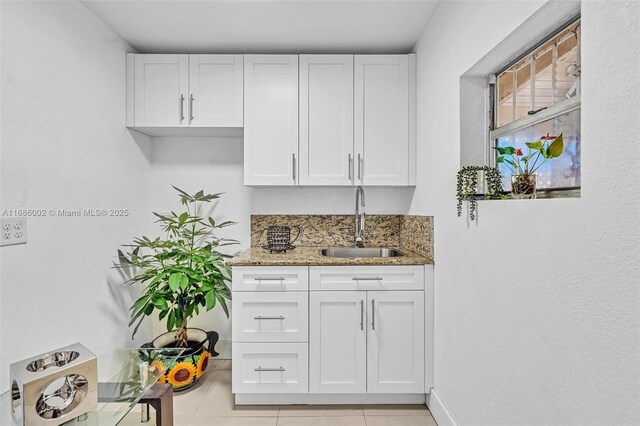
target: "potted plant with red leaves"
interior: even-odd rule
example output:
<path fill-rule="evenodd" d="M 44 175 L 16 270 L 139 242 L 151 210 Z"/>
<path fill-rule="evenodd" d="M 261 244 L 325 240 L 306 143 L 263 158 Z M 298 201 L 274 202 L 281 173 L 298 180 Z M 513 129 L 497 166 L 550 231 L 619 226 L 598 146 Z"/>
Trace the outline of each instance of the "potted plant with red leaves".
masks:
<path fill-rule="evenodd" d="M 504 164 L 511 172 L 512 196 L 515 198 L 536 198 L 537 190 L 537 178 L 536 171 L 544 164 L 551 159 L 559 157 L 563 152 L 564 148 L 563 137 L 561 133 L 558 137 L 547 134 L 536 141 L 524 143 L 528 149 L 527 155 L 523 153 L 522 149 L 511 146 L 499 147 L 494 147 L 499 154 L 496 160 L 497 164 Z"/>

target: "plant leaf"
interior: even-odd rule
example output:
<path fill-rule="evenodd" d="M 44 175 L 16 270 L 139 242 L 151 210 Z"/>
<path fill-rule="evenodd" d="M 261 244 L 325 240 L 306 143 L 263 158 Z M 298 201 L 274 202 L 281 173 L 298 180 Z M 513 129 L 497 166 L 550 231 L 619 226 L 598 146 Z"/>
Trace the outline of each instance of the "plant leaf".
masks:
<path fill-rule="evenodd" d="M 175 311 L 173 310 L 170 311 L 167 321 L 167 331 L 172 331 L 174 327 L 175 317 Z"/>
<path fill-rule="evenodd" d="M 153 304 L 149 304 L 145 306 L 144 311 L 145 315 L 149 315 L 153 312 L 154 306 Z"/>
<path fill-rule="evenodd" d="M 229 315 L 229 311 L 228 308 L 226 304 L 226 301 L 222 295 L 218 293 L 216 293 L 216 298 L 220 303 L 228 319 Z"/>
<path fill-rule="evenodd" d="M 510 155 L 515 153 L 515 148 L 511 146 L 506 146 L 508 147 L 496 148 L 500 154 L 508 154 Z"/>
<path fill-rule="evenodd" d="M 136 301 L 130 309 L 132 311 L 134 311 L 140 308 L 145 305 L 148 300 L 148 296 L 146 295 L 144 295 L 137 300 Z"/>
<path fill-rule="evenodd" d="M 161 310 L 166 310 L 168 307 L 167 302 L 164 298 L 160 297 L 156 297 L 152 298 L 152 304 L 156 307 Z"/>
<path fill-rule="evenodd" d="M 206 293 L 205 294 L 206 307 L 207 311 L 212 309 L 215 305 L 216 301 L 216 295 L 214 291 L 210 291 Z"/>
<path fill-rule="evenodd" d="M 189 277 L 186 273 L 185 275 L 183 275 L 181 279 L 180 286 L 182 290 L 186 290 L 188 288 L 189 284 Z"/>
<path fill-rule="evenodd" d="M 175 292 L 178 288 L 180 284 L 182 276 L 183 275 L 179 272 L 175 272 L 170 275 L 168 282 L 171 291 Z"/>
<path fill-rule="evenodd" d="M 563 152 L 564 149 L 563 136 L 561 133 L 550 145 L 547 149 L 547 154 L 549 158 L 556 158 L 560 156 Z"/>
<path fill-rule="evenodd" d="M 130 327 L 138 318 L 144 314 L 144 309 L 140 309 L 135 315 L 133 315 L 128 325 Z"/>
<path fill-rule="evenodd" d="M 542 141 L 538 140 L 534 142 L 526 142 L 525 145 L 531 149 L 538 151 L 541 151 L 543 147 Z"/>

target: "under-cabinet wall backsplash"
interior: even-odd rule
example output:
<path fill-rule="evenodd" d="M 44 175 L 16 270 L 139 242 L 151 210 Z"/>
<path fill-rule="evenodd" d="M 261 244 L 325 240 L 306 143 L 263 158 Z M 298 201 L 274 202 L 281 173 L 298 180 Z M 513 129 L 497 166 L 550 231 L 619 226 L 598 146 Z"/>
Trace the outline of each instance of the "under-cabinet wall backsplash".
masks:
<path fill-rule="evenodd" d="M 299 226 L 302 232 L 295 244 L 304 247 L 337 247 L 352 246 L 355 229 L 355 220 L 354 215 L 251 215 L 251 245 L 256 247 L 266 243 L 266 229 L 271 225 Z M 429 216 L 397 215 L 380 215 L 372 214 L 366 216 L 365 245 L 371 247 L 398 247 L 406 249 L 429 258 L 433 258 L 433 218 Z M 292 229 L 292 238 L 296 235 L 296 231 Z"/>

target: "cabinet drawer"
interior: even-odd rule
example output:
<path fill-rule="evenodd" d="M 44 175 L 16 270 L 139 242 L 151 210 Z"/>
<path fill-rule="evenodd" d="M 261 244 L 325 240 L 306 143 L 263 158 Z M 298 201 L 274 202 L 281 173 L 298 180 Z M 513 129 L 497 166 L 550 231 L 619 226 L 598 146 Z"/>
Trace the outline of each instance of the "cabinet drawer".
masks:
<path fill-rule="evenodd" d="M 251 291 L 255 292 L 268 291 L 308 291 L 308 267 L 290 266 L 238 266 L 233 268 L 232 289 L 234 292 L 241 291 Z"/>
<path fill-rule="evenodd" d="M 233 342 L 232 347 L 233 366 L 232 377 L 232 393 L 308 393 L 308 348 L 307 343 L 237 343 Z"/>
<path fill-rule="evenodd" d="M 400 266 L 310 266 L 310 290 L 316 290 L 409 290 L 424 290 L 424 265 L 403 265 Z"/>
<path fill-rule="evenodd" d="M 308 338 L 308 292 L 233 292 L 232 322 L 233 326 L 232 337 L 234 342 L 306 342 Z"/>

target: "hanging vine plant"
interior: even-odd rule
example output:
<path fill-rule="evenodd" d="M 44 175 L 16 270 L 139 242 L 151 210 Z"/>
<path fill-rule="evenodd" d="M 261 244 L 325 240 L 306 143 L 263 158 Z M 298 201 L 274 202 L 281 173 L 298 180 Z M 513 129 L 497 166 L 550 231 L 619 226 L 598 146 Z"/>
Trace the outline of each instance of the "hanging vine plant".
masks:
<path fill-rule="evenodd" d="M 502 198 L 502 179 L 500 171 L 496 167 L 482 166 L 465 166 L 457 174 L 457 186 L 456 190 L 457 202 L 457 214 L 459 218 L 462 213 L 462 204 L 466 199 L 469 203 L 468 208 L 470 221 L 476 220 L 478 187 L 478 172 L 483 172 L 487 184 L 486 193 L 483 194 L 485 199 L 497 199 Z"/>

